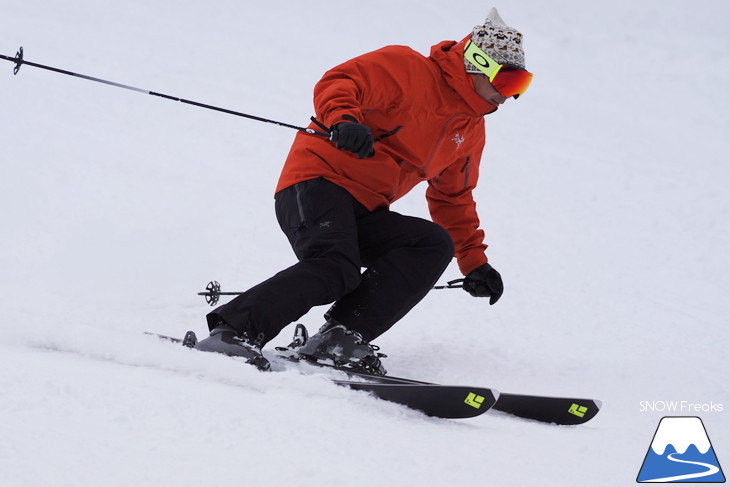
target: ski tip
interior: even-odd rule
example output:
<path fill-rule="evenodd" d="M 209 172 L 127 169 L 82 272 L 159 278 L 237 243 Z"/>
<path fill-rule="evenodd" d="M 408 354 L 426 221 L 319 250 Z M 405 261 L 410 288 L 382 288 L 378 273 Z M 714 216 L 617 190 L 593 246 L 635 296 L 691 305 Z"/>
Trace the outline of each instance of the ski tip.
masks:
<path fill-rule="evenodd" d="M 600 400 L 570 397 L 529 395 L 506 393 L 502 393 L 494 409 L 519 417 L 545 423 L 550 423 L 560 425 L 579 425 L 588 422 L 598 414 L 602 404 Z"/>
<path fill-rule="evenodd" d="M 145 330 L 144 334 L 150 336 L 155 337 L 163 341 L 166 341 L 176 343 L 181 343 L 183 339 L 179 338 L 165 335 L 157 333 L 146 331 Z"/>
<path fill-rule="evenodd" d="M 602 406 L 602 401 L 595 399 L 585 400 L 584 399 L 585 407 L 577 407 L 579 400 L 569 409 L 569 413 L 576 416 L 565 422 L 564 424 L 575 425 L 583 424 L 589 421 L 598 415 Z"/>

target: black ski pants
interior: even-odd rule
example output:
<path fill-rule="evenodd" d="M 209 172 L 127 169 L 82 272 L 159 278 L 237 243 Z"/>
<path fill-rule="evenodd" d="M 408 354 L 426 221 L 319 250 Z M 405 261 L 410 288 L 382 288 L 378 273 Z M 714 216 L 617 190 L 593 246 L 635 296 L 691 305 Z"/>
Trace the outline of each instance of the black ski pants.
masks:
<path fill-rule="evenodd" d="M 421 218 L 405 216 L 386 209 L 369 211 L 342 188 L 322 178 L 299 183 L 277 193 L 275 204 L 277 218 L 299 261 L 210 313 L 207 318 L 211 331 L 221 320 L 252 338 L 263 332 L 266 343 L 274 338 L 282 329 L 305 314 L 314 306 L 335 302 L 326 315 L 327 320 L 334 320 L 362 334 L 365 339 L 372 340 L 386 331 L 416 305 L 434 285 L 454 256 L 454 246 L 449 234 L 439 225 Z"/>

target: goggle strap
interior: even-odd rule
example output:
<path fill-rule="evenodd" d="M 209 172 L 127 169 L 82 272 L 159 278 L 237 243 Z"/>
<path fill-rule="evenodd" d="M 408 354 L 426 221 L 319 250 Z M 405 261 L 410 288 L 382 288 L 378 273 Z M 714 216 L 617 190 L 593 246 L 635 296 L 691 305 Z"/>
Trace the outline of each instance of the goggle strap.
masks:
<path fill-rule="evenodd" d="M 465 46 L 464 51 L 464 56 L 466 60 L 489 78 L 491 83 L 504 65 L 498 63 L 475 44 L 470 39 Z"/>

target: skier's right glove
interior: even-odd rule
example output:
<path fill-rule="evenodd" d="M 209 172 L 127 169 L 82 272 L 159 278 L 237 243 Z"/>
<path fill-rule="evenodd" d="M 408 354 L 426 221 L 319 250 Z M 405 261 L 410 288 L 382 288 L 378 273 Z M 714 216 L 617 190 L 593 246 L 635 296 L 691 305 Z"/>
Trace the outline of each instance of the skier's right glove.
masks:
<path fill-rule="evenodd" d="M 499 273 L 490 264 L 486 263 L 469 273 L 464 280 L 462 288 L 474 297 L 490 297 L 490 305 L 495 304 L 499 299 L 503 293 L 504 288 L 502 279 Z"/>
<path fill-rule="evenodd" d="M 360 159 L 374 156 L 374 139 L 370 128 L 363 124 L 358 123 L 354 117 L 345 115 L 344 118 L 349 121 L 339 123 L 331 127 L 330 140 L 336 143 L 336 148 L 346 150 L 357 154 Z"/>

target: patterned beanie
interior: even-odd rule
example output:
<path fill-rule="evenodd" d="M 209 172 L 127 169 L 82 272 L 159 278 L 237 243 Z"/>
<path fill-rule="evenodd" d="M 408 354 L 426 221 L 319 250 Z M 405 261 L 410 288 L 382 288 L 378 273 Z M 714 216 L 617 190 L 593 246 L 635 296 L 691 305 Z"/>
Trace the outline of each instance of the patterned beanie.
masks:
<path fill-rule="evenodd" d="M 508 26 L 500 16 L 496 8 L 492 8 L 489 13 L 483 25 L 475 26 L 471 35 L 471 41 L 487 54 L 500 64 L 526 71 L 524 54 L 522 43 L 522 34 L 516 30 Z M 464 59 L 467 72 L 479 74 L 479 70 L 468 61 Z"/>

